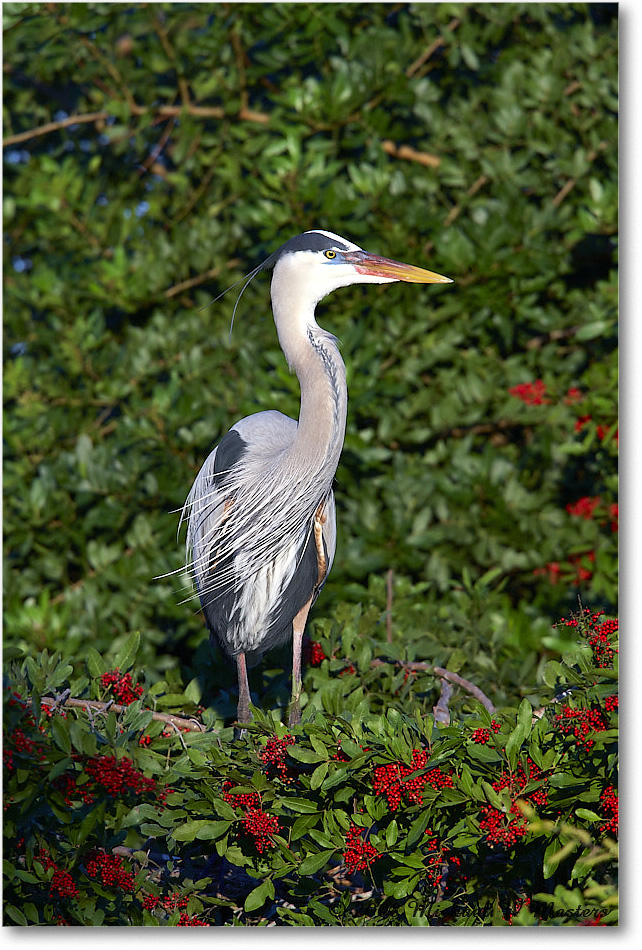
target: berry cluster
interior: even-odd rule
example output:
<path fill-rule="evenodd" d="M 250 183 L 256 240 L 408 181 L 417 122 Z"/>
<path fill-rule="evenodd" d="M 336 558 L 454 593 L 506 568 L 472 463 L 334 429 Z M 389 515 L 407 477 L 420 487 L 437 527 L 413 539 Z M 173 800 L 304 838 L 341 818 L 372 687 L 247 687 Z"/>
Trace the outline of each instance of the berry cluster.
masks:
<path fill-rule="evenodd" d="M 223 799 L 235 808 L 248 809 L 252 808 L 256 809 L 260 808 L 260 796 L 256 792 L 234 794 L 229 791 L 235 785 L 227 779 L 222 786 Z"/>
<path fill-rule="evenodd" d="M 341 749 L 341 741 L 340 738 L 337 742 L 337 747 L 336 752 L 331 757 L 335 760 L 339 762 L 350 762 L 350 757 Z"/>
<path fill-rule="evenodd" d="M 606 730 L 608 726 L 599 707 L 584 709 L 574 708 L 565 703 L 560 712 L 553 719 L 553 726 L 563 735 L 568 736 L 572 735 L 579 746 L 583 746 L 588 751 L 594 746 L 594 740 L 589 738 L 590 734 Z"/>
<path fill-rule="evenodd" d="M 609 637 L 618 630 L 618 620 L 611 621 L 607 620 L 602 623 L 600 627 L 592 635 L 588 637 L 588 642 L 592 649 L 594 661 L 599 668 L 612 668 L 614 655 L 618 652 L 617 648 L 612 647 L 609 641 Z"/>
<path fill-rule="evenodd" d="M 429 837 L 426 843 L 429 848 L 426 865 L 428 879 L 434 887 L 440 885 L 445 888 L 446 884 L 454 871 L 458 871 L 461 867 L 461 861 L 459 857 L 453 854 L 448 846 L 442 842 L 428 827 L 424 833 Z"/>
<path fill-rule="evenodd" d="M 352 824 L 346 836 L 346 849 L 343 856 L 348 872 L 352 873 L 365 870 L 373 861 L 380 857 L 379 853 L 368 841 L 364 841 L 362 837 L 362 830 Z"/>
<path fill-rule="evenodd" d="M 427 784 L 436 789 L 453 786 L 453 779 L 438 768 L 434 768 L 421 775 L 413 775 L 417 771 L 426 767 L 428 757 L 426 752 L 421 750 L 413 750 L 410 767 L 401 762 L 395 762 L 388 765 L 374 767 L 373 786 L 375 794 L 384 795 L 390 807 L 394 810 L 398 809 L 403 797 L 414 804 L 422 804 L 424 788 Z"/>
<path fill-rule="evenodd" d="M 531 897 L 518 897 L 515 902 L 515 906 L 513 912 L 510 913 L 508 920 L 509 924 L 512 924 L 513 919 L 519 912 L 524 905 L 530 910 L 531 902 Z"/>
<path fill-rule="evenodd" d="M 77 785 L 72 773 L 64 773 L 53 780 L 53 787 L 61 793 L 66 805 L 71 806 L 80 798 L 86 804 L 91 804 L 94 799 L 94 795 L 90 783 L 82 785 Z"/>
<path fill-rule="evenodd" d="M 134 876 L 124 868 L 122 858 L 116 855 L 112 855 L 102 851 L 93 851 L 88 854 L 85 870 L 89 877 L 98 879 L 106 886 L 115 888 L 127 892 L 134 892 Z"/>
<path fill-rule="evenodd" d="M 207 927 L 211 925 L 207 922 L 202 920 L 196 917 L 192 917 L 186 913 L 181 913 L 177 926 L 185 927 L 186 926 L 202 926 Z"/>
<path fill-rule="evenodd" d="M 54 873 L 50 881 L 50 897 L 60 896 L 61 897 L 72 898 L 77 896 L 77 888 L 69 872 L 59 868 L 53 860 L 42 847 L 36 855 L 38 861 L 44 866 L 45 870 L 54 869 Z"/>
<path fill-rule="evenodd" d="M 607 819 L 603 827 L 604 831 L 617 835 L 618 830 L 619 797 L 613 786 L 608 786 L 601 794 L 600 799 L 605 810 L 611 813 L 611 817 Z"/>
<path fill-rule="evenodd" d="M 541 405 L 550 403 L 549 399 L 545 398 L 546 386 L 542 380 L 538 379 L 533 383 L 522 383 L 508 389 L 511 395 L 519 399 L 527 405 Z"/>
<path fill-rule="evenodd" d="M 257 849 L 261 854 L 266 848 L 276 846 L 271 837 L 281 829 L 277 818 L 269 815 L 258 808 L 248 808 L 245 816 L 243 822 L 245 832 L 253 837 Z"/>
<path fill-rule="evenodd" d="M 118 668 L 101 675 L 101 686 L 105 689 L 109 689 L 118 702 L 123 705 L 128 705 L 137 700 L 143 693 L 143 687 L 139 684 L 133 685 L 130 673 L 121 674 L 120 669 Z"/>
<path fill-rule="evenodd" d="M 119 760 L 112 756 L 103 756 L 93 759 L 86 765 L 86 771 L 97 785 L 105 789 L 110 795 L 115 796 L 124 791 L 131 790 L 138 794 L 149 792 L 156 792 L 156 785 L 153 779 L 143 776 L 135 767 L 130 759 L 124 757 Z"/>
<path fill-rule="evenodd" d="M 472 732 L 471 737 L 472 741 L 478 744 L 487 744 L 490 740 L 490 731 L 485 728 L 477 728 Z"/>
<path fill-rule="evenodd" d="M 601 500 L 599 496 L 595 497 L 587 497 L 580 498 L 577 502 L 566 504 L 566 510 L 569 514 L 580 517 L 586 520 L 591 520 L 594 511 L 599 505 Z"/>
<path fill-rule="evenodd" d="M 316 667 L 320 666 L 324 659 L 327 659 L 321 644 L 315 641 L 307 640 L 304 645 L 303 652 L 305 663 L 310 666 Z"/>
<path fill-rule="evenodd" d="M 541 781 L 543 777 L 538 767 L 528 758 L 529 775 L 527 775 L 521 763 L 514 772 L 503 772 L 492 785 L 496 793 L 508 788 L 511 798 L 511 804 L 507 813 L 489 805 L 480 807 L 484 817 L 480 822 L 480 827 L 485 833 L 488 846 L 501 845 L 505 847 L 511 847 L 527 833 L 528 826 L 517 804 L 519 798 L 526 799 L 541 807 L 548 805 L 548 792 L 543 787 L 523 794 L 529 782 Z"/>
<path fill-rule="evenodd" d="M 160 906 L 167 912 L 170 913 L 177 909 L 186 908 L 189 902 L 189 896 L 175 893 L 161 898 L 152 894 L 147 894 L 143 900 L 142 905 L 144 909 L 152 910 Z"/>
<path fill-rule="evenodd" d="M 574 628 L 586 639 L 593 652 L 593 660 L 599 668 L 611 668 L 613 664 L 613 657 L 619 651 L 608 641 L 619 633 L 619 619 L 611 619 L 601 620 L 604 611 L 593 612 L 588 608 L 584 608 L 580 613 L 572 614 L 570 618 L 561 618 L 557 625 L 562 624 L 567 627 Z"/>
<path fill-rule="evenodd" d="M 42 712 L 47 719 L 51 719 L 57 715 L 64 719 L 68 718 L 67 717 L 66 712 L 62 709 L 55 710 L 52 705 L 45 703 L 41 703 L 41 708 Z"/>
<path fill-rule="evenodd" d="M 600 496 L 594 497 L 585 496 L 581 498 L 575 503 L 566 504 L 566 509 L 570 514 L 584 518 L 586 520 L 591 520 L 596 509 L 599 509 L 600 515 L 607 514 L 610 521 L 610 526 L 611 532 L 616 533 L 619 529 L 619 505 L 616 503 L 609 504 L 606 508 L 602 507 L 602 500 Z M 599 522 L 605 525 L 606 521 Z"/>
<path fill-rule="evenodd" d="M 285 761 L 287 756 L 287 747 L 295 743 L 295 739 L 291 734 L 287 734 L 281 739 L 274 737 L 270 738 L 265 745 L 258 753 L 258 755 L 263 764 L 284 782 L 290 783 L 293 779 Z"/>
<path fill-rule="evenodd" d="M 527 833 L 527 823 L 523 817 L 516 803 L 512 803 L 507 814 L 491 806 L 481 806 L 481 811 L 485 816 L 480 822 L 480 827 L 485 833 L 488 845 L 492 848 L 499 844 L 505 847 L 512 847 L 523 836 Z"/>
<path fill-rule="evenodd" d="M 42 745 L 42 736 L 46 731 L 43 726 L 37 726 L 30 708 L 30 704 L 24 701 L 19 693 L 12 691 L 8 700 L 8 707 L 18 707 L 22 714 L 20 721 L 22 726 L 17 726 L 5 736 L 3 751 L 3 762 L 8 771 L 12 771 L 16 766 L 14 759 L 14 754 L 23 755 L 28 758 L 42 761 L 46 759 L 46 753 Z M 26 731 L 32 733 L 31 737 Z"/>
<path fill-rule="evenodd" d="M 612 695 L 605 698 L 604 705 L 605 710 L 609 712 L 617 710 L 619 707 L 619 699 L 617 695 Z"/>

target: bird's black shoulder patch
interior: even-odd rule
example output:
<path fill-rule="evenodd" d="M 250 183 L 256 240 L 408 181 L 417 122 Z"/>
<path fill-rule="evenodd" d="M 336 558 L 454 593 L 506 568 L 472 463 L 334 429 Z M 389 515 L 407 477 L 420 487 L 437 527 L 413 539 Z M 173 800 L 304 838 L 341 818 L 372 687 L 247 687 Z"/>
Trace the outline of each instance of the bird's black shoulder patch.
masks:
<path fill-rule="evenodd" d="M 214 465 L 214 470 L 215 474 L 224 474 L 230 471 L 239 462 L 246 450 L 247 444 L 236 430 L 231 428 L 221 440 L 217 447 Z"/>

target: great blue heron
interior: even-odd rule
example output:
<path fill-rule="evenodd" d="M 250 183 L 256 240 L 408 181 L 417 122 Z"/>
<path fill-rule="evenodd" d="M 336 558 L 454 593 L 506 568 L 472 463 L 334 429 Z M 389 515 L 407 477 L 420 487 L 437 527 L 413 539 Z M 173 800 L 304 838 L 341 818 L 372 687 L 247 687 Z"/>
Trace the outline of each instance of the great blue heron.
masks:
<path fill-rule="evenodd" d="M 346 371 L 334 336 L 319 327 L 315 319 L 315 305 L 334 289 L 352 284 L 403 281 L 422 283 L 450 283 L 450 279 L 428 271 L 371 254 L 338 235 L 322 230 L 310 230 L 289 240 L 248 275 L 248 281 L 261 270 L 272 268 L 271 299 L 279 343 L 300 384 L 301 402 L 298 422 L 275 410 L 258 412 L 235 423 L 206 460 L 191 489 L 182 514 L 187 520 L 187 554 L 211 637 L 237 666 L 239 695 L 236 719 L 243 724 L 251 719 L 247 667 L 257 663 L 268 649 L 293 640 L 292 691 L 288 723 L 300 723 L 301 649 L 306 618 L 329 573 L 334 556 L 336 537 L 335 507 L 332 486 L 344 439 L 347 408 Z"/>

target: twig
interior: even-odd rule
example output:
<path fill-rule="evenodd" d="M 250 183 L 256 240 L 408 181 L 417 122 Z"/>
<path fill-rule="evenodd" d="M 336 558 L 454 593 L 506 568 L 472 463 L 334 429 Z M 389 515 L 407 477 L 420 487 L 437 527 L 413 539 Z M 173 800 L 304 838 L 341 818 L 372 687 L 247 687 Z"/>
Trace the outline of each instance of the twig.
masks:
<path fill-rule="evenodd" d="M 411 78 L 432 56 L 446 42 L 441 35 L 434 40 L 418 58 L 406 70 L 406 74 L 407 78 Z M 454 31 L 461 23 L 461 19 L 455 18 L 445 27 L 449 31 Z"/>
<path fill-rule="evenodd" d="M 51 705 L 52 712 L 57 710 L 59 706 L 63 705 L 67 701 L 72 691 L 68 688 L 61 694 L 56 698 L 55 702 Z"/>
<path fill-rule="evenodd" d="M 149 169 L 157 160 L 161 154 L 170 137 L 176 121 L 176 117 L 171 117 L 162 133 L 158 142 L 153 148 L 147 158 L 142 164 L 138 170 L 139 177 L 149 170 Z"/>
<path fill-rule="evenodd" d="M 488 180 L 488 177 L 482 173 L 468 189 L 466 193 L 468 197 L 472 197 Z M 445 227 L 449 226 L 457 218 L 461 211 L 461 206 L 456 203 L 450 210 L 443 223 Z"/>
<path fill-rule="evenodd" d="M 3 141 L 3 147 L 10 145 L 17 144 L 35 137 L 48 134 L 74 124 L 90 123 L 108 119 L 108 113 L 104 111 L 96 112 L 70 116 L 64 119 L 55 122 L 51 122 L 34 129 L 19 133 L 6 137 Z"/>
<path fill-rule="evenodd" d="M 576 325 L 568 328 L 556 329 L 550 331 L 546 334 L 531 338 L 526 344 L 526 349 L 538 348 L 547 342 L 551 342 L 574 336 L 582 325 Z"/>
<path fill-rule="evenodd" d="M 440 679 L 441 689 L 440 697 L 437 703 L 433 708 L 433 713 L 435 720 L 446 725 L 450 725 L 450 712 L 448 706 L 449 701 L 452 694 L 452 688 L 445 678 Z"/>
<path fill-rule="evenodd" d="M 222 107 L 214 106 L 205 107 L 192 104 L 188 106 L 178 105 L 162 105 L 152 109 L 132 103 L 130 107 L 131 114 L 136 116 L 155 115 L 163 118 L 178 117 L 184 112 L 193 117 L 223 119 L 227 114 Z M 3 140 L 3 147 L 15 144 L 62 129 L 75 124 L 103 121 L 109 118 L 109 113 L 105 111 L 73 115 L 59 121 L 47 123 L 39 127 L 9 136 Z M 258 112 L 248 108 L 241 108 L 236 116 L 239 120 L 263 124 L 269 124 L 270 118 L 269 114 Z"/>
<path fill-rule="evenodd" d="M 154 28 L 160 40 L 164 50 L 173 67 L 176 74 L 180 94 L 183 105 L 188 108 L 190 104 L 190 97 L 188 84 L 184 76 L 180 73 L 178 61 L 167 32 L 162 24 L 160 16 L 154 17 Z"/>
<path fill-rule="evenodd" d="M 170 721 L 169 725 L 170 724 L 174 729 L 179 738 L 182 745 L 185 750 L 188 750 L 180 728 L 177 725 L 175 721 Z"/>
<path fill-rule="evenodd" d="M 98 701 L 67 698 L 64 703 L 65 706 L 82 708 L 88 711 L 94 710 L 100 712 L 113 711 L 117 713 L 125 713 L 130 707 L 126 705 L 116 704 L 112 700 L 106 703 Z M 206 727 L 195 718 L 186 718 L 152 711 L 152 719 L 170 724 L 176 728 L 180 728 L 195 732 L 206 732 Z M 41 704 L 55 708 L 60 700 L 53 697 L 46 696 L 41 698 Z"/>
<path fill-rule="evenodd" d="M 482 703 L 489 713 L 493 713 L 496 711 L 494 705 L 488 697 L 475 685 L 457 674 L 440 667 L 434 667 L 433 672 L 437 675 L 458 685 L 470 693 Z"/>
<path fill-rule="evenodd" d="M 171 298 L 185 290 L 211 279 L 219 276 L 221 272 L 221 267 L 214 267 L 208 271 L 193 278 L 186 280 L 174 285 L 164 292 L 165 297 Z M 226 267 L 230 269 L 237 266 L 242 262 L 238 259 L 233 259 L 227 263 Z"/>
<path fill-rule="evenodd" d="M 434 667 L 425 661 L 414 661 L 408 662 L 397 660 L 385 660 L 376 657 L 370 664 L 371 668 L 389 665 L 397 665 L 412 672 L 430 672 L 442 679 L 448 680 L 464 689 L 478 699 L 491 714 L 496 711 L 491 700 L 475 685 L 459 675 L 441 667 Z"/>
<path fill-rule="evenodd" d="M 553 207 L 558 207 L 573 188 L 577 181 L 575 178 L 570 178 L 558 192 L 552 200 Z M 596 148 L 590 151 L 587 156 L 587 162 L 592 163 L 602 151 L 606 150 L 608 142 L 604 141 L 601 141 Z"/>
<path fill-rule="evenodd" d="M 403 145 L 397 147 L 394 142 L 385 139 L 382 143 L 383 151 L 392 156 L 398 158 L 419 163 L 429 167 L 438 167 L 441 162 L 441 158 L 433 154 L 415 150 L 409 146 Z"/>

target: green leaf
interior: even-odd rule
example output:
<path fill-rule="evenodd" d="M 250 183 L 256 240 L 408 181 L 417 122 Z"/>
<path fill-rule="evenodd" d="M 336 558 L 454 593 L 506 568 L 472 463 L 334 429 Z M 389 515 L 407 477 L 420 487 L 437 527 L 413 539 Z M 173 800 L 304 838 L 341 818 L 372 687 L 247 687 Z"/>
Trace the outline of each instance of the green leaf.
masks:
<path fill-rule="evenodd" d="M 505 748 L 511 770 L 515 769 L 526 732 L 524 725 L 520 721 L 509 735 Z"/>
<path fill-rule="evenodd" d="M 328 861 L 336 849 L 331 850 L 329 849 L 317 853 L 308 855 L 299 866 L 299 874 L 304 876 L 314 874 L 327 864 Z"/>
<path fill-rule="evenodd" d="M 594 821 L 603 821 L 603 817 L 591 810 L 581 807 L 575 809 L 575 813 L 577 817 L 593 822 Z"/>
<path fill-rule="evenodd" d="M 386 830 L 385 835 L 386 843 L 388 847 L 393 847 L 398 839 L 399 834 L 399 830 L 398 825 L 396 819 L 393 819 L 388 826 Z"/>
<path fill-rule="evenodd" d="M 69 728 L 67 722 L 57 715 L 51 721 L 51 727 L 52 735 L 57 746 L 65 752 L 70 754 L 72 746 L 69 732 Z"/>
<path fill-rule="evenodd" d="M 327 753 L 323 754 L 311 750 L 305 749 L 297 745 L 288 746 L 288 754 L 294 759 L 306 763 L 315 763 L 327 758 Z"/>
<path fill-rule="evenodd" d="M 314 790 L 318 789 L 324 781 L 328 771 L 328 762 L 322 762 L 313 772 L 310 778 L 310 788 Z"/>
<path fill-rule="evenodd" d="M 318 819 L 317 814 L 301 814 L 295 821 L 292 827 L 291 836 L 291 840 L 295 841 L 303 836 L 308 831 L 315 826 Z"/>
<path fill-rule="evenodd" d="M 86 652 L 86 659 L 88 671 L 92 678 L 100 678 L 108 669 L 107 665 L 101 656 L 95 648 L 89 645 Z"/>
<path fill-rule="evenodd" d="M 524 698 L 521 703 L 518 710 L 518 723 L 522 725 L 524 732 L 524 739 L 528 738 L 530 734 L 533 722 L 533 711 L 528 699 Z"/>
<path fill-rule="evenodd" d="M 410 847 L 420 839 L 428 825 L 430 819 L 430 815 L 428 811 L 423 811 L 411 824 L 408 835 L 404 843 L 405 847 Z"/>
<path fill-rule="evenodd" d="M 302 813 L 319 813 L 319 805 L 315 802 L 302 798 L 289 798 L 283 801 L 285 806 L 292 811 Z"/>
<path fill-rule="evenodd" d="M 11 919 L 16 923 L 21 926 L 28 926 L 28 922 L 26 918 L 22 912 L 16 907 L 12 905 L 6 905 L 5 908 L 6 912 Z"/>
<path fill-rule="evenodd" d="M 219 837 L 222 835 L 212 833 L 214 828 L 218 832 L 221 826 L 225 825 L 229 827 L 229 822 L 212 822 L 206 819 L 192 819 L 181 824 L 172 830 L 171 834 L 174 839 L 178 841 L 192 841 L 197 838 L 201 838 L 204 830 L 206 839 Z"/>
<path fill-rule="evenodd" d="M 129 636 L 123 646 L 114 659 L 114 668 L 118 668 L 123 673 L 127 672 L 133 665 L 140 646 L 140 634 L 137 630 Z"/>
<path fill-rule="evenodd" d="M 273 881 L 268 878 L 250 892 L 246 898 L 244 904 L 244 908 L 247 913 L 257 909 L 263 905 L 267 899 L 272 899 L 275 893 Z"/>

